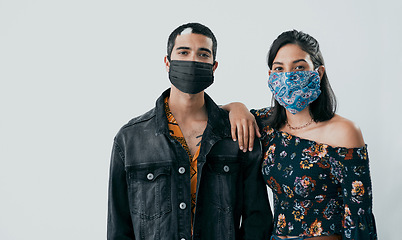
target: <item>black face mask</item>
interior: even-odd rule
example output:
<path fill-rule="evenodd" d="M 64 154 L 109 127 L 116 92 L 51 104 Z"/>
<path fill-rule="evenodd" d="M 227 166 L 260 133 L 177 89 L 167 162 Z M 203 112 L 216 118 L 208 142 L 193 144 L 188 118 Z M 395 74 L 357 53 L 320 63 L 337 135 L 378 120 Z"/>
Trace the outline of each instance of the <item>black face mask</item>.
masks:
<path fill-rule="evenodd" d="M 213 71 L 213 65 L 209 63 L 198 62 L 192 61 L 183 61 L 171 60 L 170 63 L 169 74 L 169 78 L 171 82 L 176 88 L 185 93 L 194 94 L 198 93 L 204 90 L 212 84 L 214 80 Z"/>

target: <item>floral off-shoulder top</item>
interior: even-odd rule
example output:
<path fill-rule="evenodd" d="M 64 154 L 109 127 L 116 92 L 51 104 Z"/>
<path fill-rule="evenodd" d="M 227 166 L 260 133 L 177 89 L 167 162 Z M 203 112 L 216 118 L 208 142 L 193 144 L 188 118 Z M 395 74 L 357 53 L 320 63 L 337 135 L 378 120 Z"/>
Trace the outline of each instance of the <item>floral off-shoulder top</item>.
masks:
<path fill-rule="evenodd" d="M 337 234 L 342 235 L 342 239 L 367 240 L 377 239 L 375 222 L 372 210 L 372 191 L 367 150 L 367 146 L 359 148 L 351 148 L 333 147 L 288 134 L 269 127 L 264 122 L 268 119 L 270 114 L 269 109 L 265 108 L 258 110 L 251 110 L 262 130 L 262 141 L 264 156 L 262 167 L 262 172 L 267 185 L 272 189 L 274 196 L 274 234 L 285 236 L 321 236 Z"/>

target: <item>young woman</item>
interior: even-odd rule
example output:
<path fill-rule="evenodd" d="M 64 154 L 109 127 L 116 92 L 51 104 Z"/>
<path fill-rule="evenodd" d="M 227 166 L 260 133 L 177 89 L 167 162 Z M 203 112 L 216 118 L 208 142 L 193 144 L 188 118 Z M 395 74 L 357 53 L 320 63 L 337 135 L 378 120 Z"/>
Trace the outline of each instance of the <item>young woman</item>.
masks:
<path fill-rule="evenodd" d="M 260 130 L 264 151 L 262 172 L 267 185 L 272 189 L 274 196 L 274 231 L 271 239 L 323 239 L 327 240 L 340 239 L 368 240 L 377 239 L 376 228 L 372 208 L 372 189 L 369 168 L 367 149 L 360 130 L 353 122 L 335 114 L 336 101 L 325 71 L 324 61 L 317 41 L 308 34 L 294 30 L 282 33 L 273 43 L 268 54 L 269 77 L 268 84 L 275 100 L 273 107 L 251 111 L 257 121 Z M 223 107 L 229 110 L 233 125 L 245 114 L 244 105 L 237 103 L 232 103 Z"/>

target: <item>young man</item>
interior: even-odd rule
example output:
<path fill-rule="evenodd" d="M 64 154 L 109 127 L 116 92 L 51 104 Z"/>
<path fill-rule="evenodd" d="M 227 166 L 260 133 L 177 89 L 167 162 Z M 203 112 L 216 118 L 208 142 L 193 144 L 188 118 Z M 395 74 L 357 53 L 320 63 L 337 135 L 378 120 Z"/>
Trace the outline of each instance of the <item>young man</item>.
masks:
<path fill-rule="evenodd" d="M 231 138 L 231 130 L 227 112 L 219 108 L 204 91 L 214 80 L 213 74 L 219 64 L 215 61 L 217 44 L 215 37 L 209 28 L 197 23 L 189 23 L 179 27 L 171 33 L 168 42 L 168 48 L 165 63 L 172 84 L 171 89 L 166 90 L 156 102 L 156 107 L 143 115 L 133 119 L 121 129 L 115 138 L 112 152 L 109 187 L 108 222 L 108 239 L 236 239 L 268 239 L 272 228 L 272 215 L 267 196 L 267 191 L 261 175 L 261 147 L 259 141 L 254 142 L 254 150 L 244 153 Z"/>

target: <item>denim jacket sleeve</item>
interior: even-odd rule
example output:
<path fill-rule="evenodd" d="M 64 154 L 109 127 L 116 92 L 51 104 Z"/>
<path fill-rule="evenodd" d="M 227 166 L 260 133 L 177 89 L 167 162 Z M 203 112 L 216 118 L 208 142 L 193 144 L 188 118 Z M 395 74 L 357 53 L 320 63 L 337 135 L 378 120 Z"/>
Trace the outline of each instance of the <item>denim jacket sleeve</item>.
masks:
<path fill-rule="evenodd" d="M 121 149 L 115 140 L 113 147 L 110 166 L 109 185 L 108 213 L 107 228 L 107 240 L 117 239 L 121 240 L 126 239 L 135 239 L 133 230 L 133 226 L 130 214 L 127 191 L 127 185 L 125 168 L 124 159 Z"/>
<path fill-rule="evenodd" d="M 273 227 L 273 217 L 268 198 L 267 191 L 262 175 L 261 168 L 261 164 L 262 158 L 260 141 L 256 140 L 254 145 L 255 151 L 246 153 L 243 171 L 243 185 L 244 193 L 243 199 L 244 199 L 241 230 L 242 232 L 242 239 L 268 239 L 271 235 Z"/>

